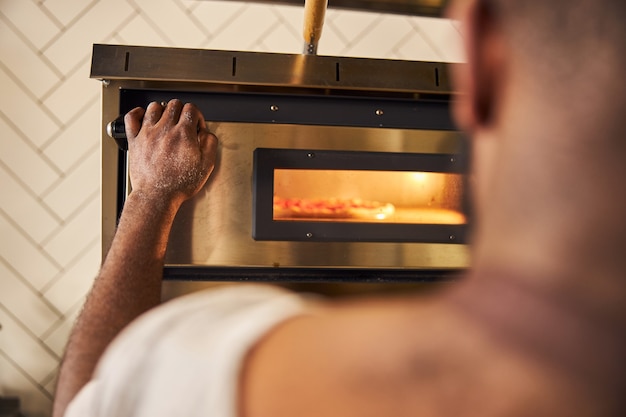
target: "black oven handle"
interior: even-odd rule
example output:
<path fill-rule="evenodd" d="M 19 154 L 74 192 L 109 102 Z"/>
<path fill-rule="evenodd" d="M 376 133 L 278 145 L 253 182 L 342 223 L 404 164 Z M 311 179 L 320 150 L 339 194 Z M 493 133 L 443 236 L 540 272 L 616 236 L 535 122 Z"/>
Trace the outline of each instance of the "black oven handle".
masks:
<path fill-rule="evenodd" d="M 125 129 L 124 119 L 124 115 L 119 115 L 116 119 L 112 121 L 107 124 L 106 129 L 107 135 L 114 139 L 121 150 L 126 151 L 128 150 L 128 144 Z"/>

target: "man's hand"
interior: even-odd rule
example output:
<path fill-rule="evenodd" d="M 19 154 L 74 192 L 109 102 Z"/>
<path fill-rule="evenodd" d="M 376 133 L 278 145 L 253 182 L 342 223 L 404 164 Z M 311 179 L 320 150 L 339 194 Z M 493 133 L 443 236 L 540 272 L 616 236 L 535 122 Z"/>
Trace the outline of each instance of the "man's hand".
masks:
<path fill-rule="evenodd" d="M 179 100 L 172 100 L 165 106 L 152 102 L 146 110 L 137 107 L 126 115 L 125 121 L 129 146 L 130 172 L 132 190 L 126 200 L 116 233 L 109 251 L 70 337 L 60 370 L 53 413 L 54 417 L 62 417 L 69 403 L 92 377 L 95 367 L 106 348 L 122 329 L 140 315 L 160 303 L 163 266 L 169 233 L 177 211 L 183 202 L 197 193 L 204 185 L 215 164 L 217 144 L 217 138 L 209 132 L 201 112 L 192 104 L 183 105 Z"/>
<path fill-rule="evenodd" d="M 133 190 L 166 202 L 170 201 L 178 205 L 195 194 L 202 188 L 214 167 L 217 142 L 217 138 L 209 132 L 203 116 L 195 105 L 188 103 L 183 105 L 180 100 L 174 99 L 165 106 L 156 102 L 150 103 L 146 110 L 137 107 L 124 116 L 129 146 L 130 168 L 130 179 Z"/>

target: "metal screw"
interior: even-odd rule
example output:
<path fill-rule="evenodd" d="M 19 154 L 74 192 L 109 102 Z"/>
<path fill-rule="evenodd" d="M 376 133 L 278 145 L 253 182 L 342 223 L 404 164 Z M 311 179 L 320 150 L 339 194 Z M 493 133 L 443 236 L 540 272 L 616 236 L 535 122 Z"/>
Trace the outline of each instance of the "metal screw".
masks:
<path fill-rule="evenodd" d="M 375 112 L 376 115 L 378 116 L 382 116 L 384 113 L 385 112 L 381 109 L 377 109 Z"/>
<path fill-rule="evenodd" d="M 271 105 L 270 108 L 271 111 L 275 112 L 279 110 L 279 107 L 276 105 Z"/>
<path fill-rule="evenodd" d="M 306 236 L 307 238 L 311 238 L 313 237 L 313 233 L 309 232 L 307 234 L 306 232 Z"/>
<path fill-rule="evenodd" d="M 456 239 L 455 235 L 450 235 L 449 238 L 449 240 L 454 241 Z"/>
<path fill-rule="evenodd" d="M 450 162 L 454 162 L 452 163 L 456 162 L 456 159 L 453 157 L 451 157 L 450 160 Z"/>
<path fill-rule="evenodd" d="M 315 158 L 316 155 L 314 154 L 316 153 L 310 152 L 308 154 L 307 152 L 307 157 L 310 158 Z"/>

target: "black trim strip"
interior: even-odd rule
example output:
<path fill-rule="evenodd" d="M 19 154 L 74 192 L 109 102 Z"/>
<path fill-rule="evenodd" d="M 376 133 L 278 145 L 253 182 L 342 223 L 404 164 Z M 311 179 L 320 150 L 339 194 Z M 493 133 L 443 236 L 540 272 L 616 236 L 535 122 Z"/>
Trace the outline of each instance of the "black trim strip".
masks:
<path fill-rule="evenodd" d="M 255 93 L 199 92 L 158 90 L 122 89 L 120 93 L 120 114 L 124 114 L 136 107 L 146 107 L 151 102 L 166 102 L 176 97 L 184 102 L 191 102 L 198 106 L 207 119 L 216 122 L 224 121 L 231 122 L 291 124 L 411 129 L 440 130 L 450 131 L 457 130 L 451 118 L 448 100 L 422 99 L 396 99 L 364 97 Z"/>
<path fill-rule="evenodd" d="M 420 270 L 398 269 L 355 269 L 333 268 L 311 268 L 233 267 L 181 266 L 173 265 L 164 267 L 164 279 L 172 281 L 258 282 L 322 283 L 326 282 L 359 283 L 411 283 L 422 282 L 426 283 L 456 280 L 465 271 L 461 269 L 430 269 Z"/>

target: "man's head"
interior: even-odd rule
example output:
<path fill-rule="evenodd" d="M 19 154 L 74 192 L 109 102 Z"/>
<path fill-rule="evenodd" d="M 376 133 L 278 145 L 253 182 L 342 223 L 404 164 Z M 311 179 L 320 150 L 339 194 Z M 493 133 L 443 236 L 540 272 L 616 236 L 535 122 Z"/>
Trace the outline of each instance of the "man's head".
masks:
<path fill-rule="evenodd" d="M 474 110 L 467 110 L 480 120 L 468 120 L 466 114 L 461 114 L 460 122 L 470 128 L 473 123 L 492 116 L 491 89 L 500 87 L 501 77 L 515 75 L 515 82 L 525 82 L 533 94 L 540 95 L 542 99 L 558 98 L 554 95 L 570 97 L 574 89 L 597 87 L 603 88 L 608 80 L 602 77 L 620 77 L 626 67 L 626 1 L 619 0 L 452 0 L 451 15 L 461 19 L 464 34 L 468 63 L 455 77 L 459 88 L 465 93 L 474 94 Z M 613 82 L 624 84 L 623 80 L 612 78 Z"/>
<path fill-rule="evenodd" d="M 453 77 L 460 95 L 454 106 L 457 123 L 472 137 L 475 200 L 478 222 L 476 231 L 491 238 L 514 233 L 521 246 L 527 238 L 526 247 L 550 233 L 556 235 L 585 210 L 591 218 L 600 208 L 591 206 L 592 202 L 609 196 L 609 189 L 613 190 L 611 197 L 616 208 L 624 203 L 622 193 L 615 194 L 617 180 L 626 177 L 623 161 L 626 156 L 626 139 L 623 118 L 626 101 L 626 2 L 621 0 L 455 0 L 449 14 L 460 21 L 467 61 L 454 69 Z M 490 224 L 485 234 L 481 224 Z"/>
<path fill-rule="evenodd" d="M 552 0 L 548 1 L 536 0 L 483 0 L 483 7 L 487 9 L 505 25 L 504 29 L 514 40 L 524 53 L 528 54 L 528 58 L 543 58 L 555 64 L 568 59 L 579 61 L 585 58 L 578 55 L 582 50 L 609 47 L 623 52 L 626 41 L 626 29 L 623 22 L 626 17 L 626 3 L 620 0 Z M 559 60 L 555 60 L 555 51 L 559 51 Z"/>

